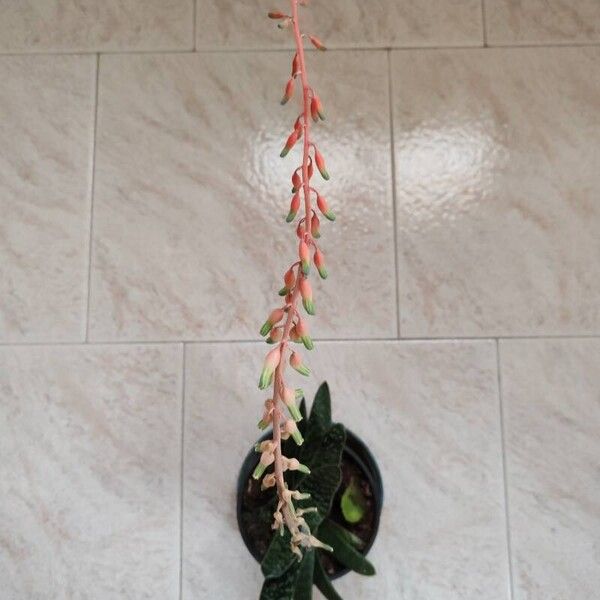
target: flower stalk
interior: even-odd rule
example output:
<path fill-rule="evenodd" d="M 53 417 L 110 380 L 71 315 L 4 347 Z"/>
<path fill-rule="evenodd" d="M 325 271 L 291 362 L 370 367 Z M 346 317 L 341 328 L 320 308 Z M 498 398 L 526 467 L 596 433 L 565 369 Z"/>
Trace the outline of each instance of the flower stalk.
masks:
<path fill-rule="evenodd" d="M 268 336 L 265 341 L 276 346 L 266 355 L 259 381 L 259 389 L 264 390 L 272 386 L 272 397 L 266 401 L 259 428 L 263 429 L 270 425 L 273 429 L 272 439 L 257 445 L 257 451 L 261 453 L 260 461 L 254 473 L 256 479 L 262 478 L 262 488 L 275 487 L 279 500 L 272 527 L 283 532 L 285 526 L 291 533 L 291 550 L 301 558 L 303 548 L 326 546 L 312 535 L 303 515 L 315 511 L 314 507 L 295 508 L 294 501 L 308 500 L 308 495 L 288 489 L 284 476 L 285 471 L 294 470 L 309 474 L 308 467 L 282 455 L 281 441 L 290 437 L 300 446 L 304 441 L 296 423 L 302 418 L 296 404 L 297 392 L 285 384 L 285 370 L 287 363 L 300 374 L 307 376 L 311 373 L 299 353 L 290 349 L 290 343 L 302 343 L 307 350 L 312 350 L 314 345 L 306 323 L 300 315 L 298 306 L 300 299 L 307 315 L 315 315 L 312 289 L 309 279 L 313 263 L 322 278 L 328 277 L 323 255 L 315 240 L 321 236 L 319 219 L 312 205 L 312 195 L 316 194 L 318 209 L 329 221 L 335 218 L 325 201 L 310 184 L 315 164 L 324 180 L 330 179 L 324 158 L 311 138 L 311 121 L 317 122 L 325 119 L 321 101 L 309 83 L 305 57 L 304 40 L 308 39 L 316 49 L 325 50 L 323 43 L 316 36 L 303 34 L 300 27 L 299 7 L 307 4 L 309 0 L 290 0 L 291 15 L 272 10 L 267 16 L 278 21 L 279 27 L 292 30 L 296 47 L 291 66 L 291 77 L 287 80 L 281 104 L 287 104 L 293 97 L 296 89 L 300 88 L 302 109 L 280 153 L 283 159 L 302 141 L 302 163 L 292 173 L 292 196 L 285 221 L 291 224 L 295 221 L 303 204 L 303 213 L 296 226 L 298 241 L 297 259 L 284 274 L 284 285 L 278 293 L 283 297 L 283 306 L 272 310 L 260 331 L 262 336 Z M 284 416 L 286 408 L 291 418 Z"/>

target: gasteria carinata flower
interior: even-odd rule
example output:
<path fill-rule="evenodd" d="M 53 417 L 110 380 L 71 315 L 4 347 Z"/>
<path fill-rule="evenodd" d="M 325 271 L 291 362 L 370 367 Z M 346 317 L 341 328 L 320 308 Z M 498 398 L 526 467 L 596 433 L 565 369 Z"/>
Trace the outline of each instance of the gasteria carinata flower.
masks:
<path fill-rule="evenodd" d="M 321 194 L 317 194 L 317 205 L 320 211 L 327 219 L 331 221 L 335 221 L 335 214 L 329 209 L 328 204 L 325 198 Z"/>
<path fill-rule="evenodd" d="M 261 337 L 267 335 L 275 325 L 281 321 L 285 315 L 285 311 L 281 308 L 277 308 L 272 311 L 265 322 L 261 328 L 260 333 Z"/>
<path fill-rule="evenodd" d="M 299 282 L 300 293 L 302 298 L 303 305 L 307 313 L 311 315 L 315 315 L 315 309 L 313 300 L 312 289 L 310 283 L 306 277 L 303 277 Z"/>
<path fill-rule="evenodd" d="M 298 139 L 298 131 L 294 130 L 290 135 L 287 140 L 285 145 L 280 154 L 282 158 L 286 156 L 296 143 Z M 325 178 L 328 179 L 328 177 Z"/>
<path fill-rule="evenodd" d="M 279 296 L 286 296 L 291 290 L 294 286 L 295 282 L 295 276 L 294 272 L 292 268 L 287 270 L 284 276 L 284 286 L 279 292 Z"/>
<path fill-rule="evenodd" d="M 325 180 L 329 180 L 330 177 L 325 165 L 325 161 L 322 154 L 315 147 L 315 162 L 318 169 L 321 175 Z"/>
<path fill-rule="evenodd" d="M 307 325 L 300 316 L 295 326 L 297 334 L 307 350 L 313 350 L 314 346 L 313 342 L 309 334 Z"/>
<path fill-rule="evenodd" d="M 304 275 L 308 275 L 310 271 L 310 253 L 309 248 L 305 241 L 301 240 L 299 244 L 299 248 L 298 252 L 302 270 Z"/>
<path fill-rule="evenodd" d="M 319 119 L 325 120 L 325 118 L 321 102 L 318 96 L 315 95 L 311 101 L 311 116 L 316 123 Z"/>
<path fill-rule="evenodd" d="M 260 478 L 268 466 L 274 462 L 274 455 L 272 451 L 264 451 L 261 455 L 260 461 L 253 473 L 253 477 L 256 481 Z"/>
<path fill-rule="evenodd" d="M 317 248 L 314 254 L 314 262 L 317 269 L 322 279 L 327 279 L 328 275 L 327 269 L 325 267 L 325 261 L 323 253 Z"/>
<path fill-rule="evenodd" d="M 294 79 L 290 78 L 287 83 L 285 89 L 284 95 L 281 101 L 281 104 L 284 105 L 290 100 L 293 95 L 294 89 Z"/>
<path fill-rule="evenodd" d="M 291 419 L 286 420 L 282 429 L 284 433 L 292 436 L 297 445 L 302 445 L 303 441 L 303 437 L 298 428 L 295 421 Z"/>
<path fill-rule="evenodd" d="M 281 351 L 279 346 L 269 352 L 266 357 L 259 381 L 259 389 L 264 389 L 269 386 L 272 380 L 275 370 L 279 364 L 281 356 Z"/>
<path fill-rule="evenodd" d="M 302 416 L 296 404 L 296 395 L 294 391 L 290 388 L 285 388 L 282 395 L 282 399 L 288 410 L 290 414 L 295 421 L 302 421 Z"/>
<path fill-rule="evenodd" d="M 310 372 L 309 368 L 303 364 L 300 354 L 296 352 L 292 352 L 290 359 L 290 364 L 296 371 L 305 376 L 309 376 Z"/>
<path fill-rule="evenodd" d="M 313 214 L 312 218 L 311 219 L 311 234 L 313 238 L 318 239 L 321 237 L 320 230 L 320 221 L 316 214 Z"/>
<path fill-rule="evenodd" d="M 288 214 L 286 218 L 286 222 L 290 223 L 294 220 L 300 207 L 300 196 L 299 192 L 296 192 L 291 199 L 290 206 Z"/>

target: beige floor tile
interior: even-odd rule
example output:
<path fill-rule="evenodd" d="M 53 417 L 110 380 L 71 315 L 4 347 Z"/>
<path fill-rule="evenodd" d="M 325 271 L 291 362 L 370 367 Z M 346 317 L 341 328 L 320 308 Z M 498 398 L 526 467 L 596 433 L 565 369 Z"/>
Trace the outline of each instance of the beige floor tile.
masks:
<path fill-rule="evenodd" d="M 315 0 L 302 14 L 304 30 L 320 37 L 332 48 L 442 46 L 480 46 L 483 40 L 481 0 L 372 0 L 368 3 L 346 2 L 342 0 L 320 1 Z M 269 8 L 286 12 L 289 2 L 273 2 L 271 6 L 257 1 L 241 3 L 230 0 L 215 2 L 208 0 L 198 0 L 196 19 L 197 48 L 255 48 L 288 47 L 294 43 L 291 35 L 278 29 L 274 23 L 265 17 Z"/>
<path fill-rule="evenodd" d="M 68 52 L 146 50 L 184 50 L 193 48 L 193 0 L 77 0 L 43 0 L 0 0 L 0 52 Z"/>
<path fill-rule="evenodd" d="M 105 600 L 176 600 L 178 596 L 179 559 L 181 399 L 182 346 L 61 346 L 0 348 L 0 457 L 0 588 L 6 600 L 70 600 L 74 599 Z"/>
<path fill-rule="evenodd" d="M 90 203 L 96 60 L 92 57 L 36 57 L 0 57 L 0 305 L 0 342 L 83 340 L 85 333 L 89 244 Z"/>
<path fill-rule="evenodd" d="M 600 3 L 596 0 L 485 0 L 487 41 L 491 44 L 501 45 L 522 44 L 550 44 L 595 43 L 600 41 Z"/>
<path fill-rule="evenodd" d="M 397 52 L 393 55 L 395 130 L 401 328 L 403 336 L 470 336 L 595 333 L 600 332 L 600 210 L 595 200 L 600 190 L 600 51 L 596 48 Z"/>
<path fill-rule="evenodd" d="M 495 348 L 493 342 L 435 343 L 362 342 L 357 344 L 331 342 L 319 344 L 313 355 L 305 357 L 315 373 L 305 389 L 312 399 L 317 383 L 328 378 L 332 391 L 334 414 L 368 443 L 378 460 L 384 480 L 385 503 L 380 534 L 371 555 L 379 573 L 374 579 L 350 575 L 336 584 L 344 598 L 422 600 L 508 600 L 508 574 L 502 478 L 500 427 Z M 238 534 L 235 513 L 235 482 L 242 459 L 258 435 L 255 425 L 264 396 L 254 388 L 265 347 L 254 344 L 220 345 L 188 346 L 186 366 L 183 599 L 222 597 L 227 598 L 256 597 L 261 584 L 259 568 L 246 550 Z M 292 376 L 294 385 L 305 383 Z M 235 564 L 235 577 L 229 576 Z"/>
<path fill-rule="evenodd" d="M 600 467 L 600 340 L 563 340 L 501 341 L 501 369 L 506 438 L 509 511 L 515 587 L 514 600 L 540 600 L 591 599 L 597 597 L 600 586 L 600 556 L 597 549 L 600 536 L 600 496 L 598 492 Z"/>
<path fill-rule="evenodd" d="M 254 339 L 269 310 L 279 301 L 277 294 L 284 273 L 298 251 L 293 226 L 283 222 L 289 203 L 290 176 L 299 159 L 299 147 L 283 161 L 278 155 L 297 114 L 292 106 L 278 106 L 291 58 L 285 53 L 102 57 L 101 63 L 94 217 L 94 243 L 90 326 L 93 339 Z M 324 103 L 328 119 L 316 129 L 314 137 L 327 158 L 332 180 L 323 183 L 317 174 L 313 183 L 326 195 L 339 220 L 323 224 L 321 243 L 331 269 L 328 281 L 314 283 L 317 312 L 312 333 L 323 336 L 390 337 L 396 332 L 387 62 L 384 52 L 335 52 L 310 56 L 314 84 Z"/>

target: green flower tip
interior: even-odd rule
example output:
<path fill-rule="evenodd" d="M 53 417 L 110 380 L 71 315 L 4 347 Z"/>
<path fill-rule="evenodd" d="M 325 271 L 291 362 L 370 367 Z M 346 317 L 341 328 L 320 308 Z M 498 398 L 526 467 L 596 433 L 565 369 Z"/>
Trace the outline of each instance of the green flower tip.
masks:
<path fill-rule="evenodd" d="M 266 467 L 261 463 L 259 463 L 255 469 L 252 476 L 256 480 L 260 479 L 266 469 Z"/>
<path fill-rule="evenodd" d="M 309 315 L 315 315 L 315 306 L 313 300 L 303 299 L 303 305 L 306 311 Z"/>
<path fill-rule="evenodd" d="M 273 325 L 270 321 L 266 321 L 262 326 L 260 330 L 260 335 L 263 336 L 267 335 L 271 330 L 273 326 Z"/>

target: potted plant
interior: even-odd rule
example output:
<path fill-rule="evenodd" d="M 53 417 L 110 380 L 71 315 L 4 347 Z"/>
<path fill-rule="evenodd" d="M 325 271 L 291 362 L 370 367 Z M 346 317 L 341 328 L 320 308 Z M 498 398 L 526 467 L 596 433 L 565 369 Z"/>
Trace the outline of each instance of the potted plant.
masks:
<path fill-rule="evenodd" d="M 270 391 L 259 425 L 260 430 L 271 429 L 256 444 L 255 448 L 243 464 L 238 487 L 238 519 L 243 538 L 253 555 L 261 561 L 265 579 L 260 600 L 303 600 L 311 598 L 313 582 L 329 600 L 339 598 L 329 580 L 352 569 L 364 575 L 373 575 L 375 570 L 365 557 L 376 535 L 382 500 L 382 486 L 377 466 L 364 444 L 342 425 L 332 421 L 329 391 L 326 383 L 320 387 L 308 417 L 302 390 L 293 388 L 286 382 L 285 369 L 288 364 L 301 375 L 308 376 L 310 372 L 298 351 L 290 348 L 291 344 L 300 344 L 310 351 L 314 347 L 305 318 L 316 314 L 310 279 L 313 266 L 323 280 L 327 277 L 324 256 L 317 241 L 320 237 L 320 215 L 330 221 L 336 220 L 324 197 L 311 183 L 315 166 L 324 180 L 330 179 L 323 156 L 311 138 L 311 121 L 325 120 L 322 105 L 316 91 L 309 85 L 303 40 L 308 39 L 317 50 L 326 50 L 319 38 L 301 33 L 298 8 L 307 4 L 307 0 L 290 0 L 291 14 L 270 11 L 269 17 L 278 21 L 279 27 L 293 32 L 296 48 L 281 104 L 286 104 L 292 97 L 299 81 L 302 108 L 280 154 L 283 159 L 299 141 L 302 146 L 302 161 L 292 174 L 292 195 L 286 221 L 291 224 L 297 219 L 298 257 L 285 273 L 281 291 L 282 304 L 271 311 L 260 332 L 274 348 L 267 353 L 259 380 L 259 389 Z M 299 308 L 300 299 L 306 316 Z"/>

